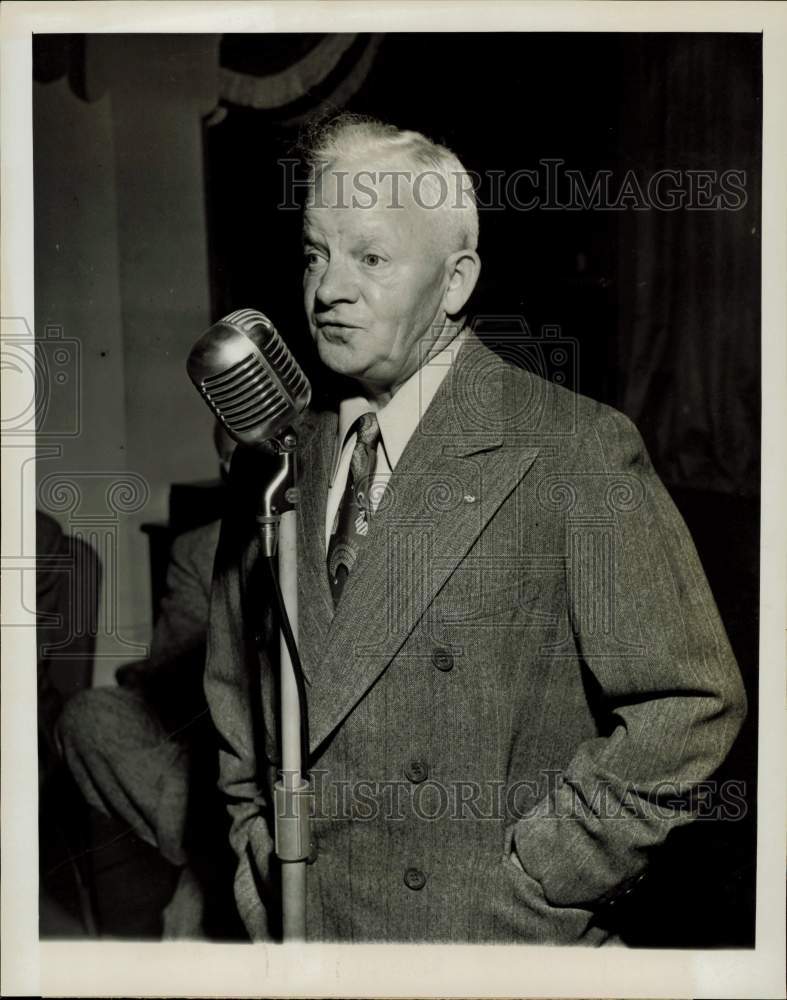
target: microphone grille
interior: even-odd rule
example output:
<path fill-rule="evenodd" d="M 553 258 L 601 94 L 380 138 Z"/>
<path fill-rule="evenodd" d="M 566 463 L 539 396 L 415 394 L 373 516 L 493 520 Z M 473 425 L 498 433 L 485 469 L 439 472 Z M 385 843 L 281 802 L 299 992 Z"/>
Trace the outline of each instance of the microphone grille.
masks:
<path fill-rule="evenodd" d="M 268 339 L 261 347 L 266 359 L 290 396 L 294 400 L 306 397 L 303 406 L 307 405 L 310 397 L 310 386 L 308 380 L 284 341 L 272 323 L 260 312 L 250 309 L 240 309 L 227 316 L 222 322 L 235 325 L 248 336 L 253 336 L 253 331 L 263 330 Z"/>
<path fill-rule="evenodd" d="M 269 440 L 285 429 L 308 404 L 311 392 L 309 382 L 283 340 L 267 317 L 255 310 L 243 309 L 232 313 L 216 323 L 195 345 L 188 362 L 190 377 L 218 419 L 240 444 L 256 445 Z"/>
<path fill-rule="evenodd" d="M 262 421 L 274 420 L 288 409 L 288 399 L 274 383 L 257 357 L 250 355 L 218 375 L 206 377 L 199 388 L 213 410 L 232 432 L 242 433 L 252 428 Z"/>

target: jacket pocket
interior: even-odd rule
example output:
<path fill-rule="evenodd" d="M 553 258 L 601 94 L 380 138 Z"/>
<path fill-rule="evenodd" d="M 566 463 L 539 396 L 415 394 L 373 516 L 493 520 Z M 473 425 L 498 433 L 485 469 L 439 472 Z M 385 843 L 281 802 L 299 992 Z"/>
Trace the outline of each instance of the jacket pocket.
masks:
<path fill-rule="evenodd" d="M 525 870 L 515 855 L 508 854 L 501 862 L 506 879 L 511 887 L 516 912 L 512 914 L 513 923 L 525 935 L 535 937 L 534 943 L 545 944 L 601 944 L 606 935 L 593 925 L 594 914 L 588 910 L 571 907 L 557 907 L 547 902 L 541 884 Z"/>
<path fill-rule="evenodd" d="M 508 897 L 512 911 L 510 915 L 512 926 L 522 939 L 541 944 L 576 944 L 597 945 L 603 943 L 608 934 L 594 924 L 594 912 L 583 908 L 555 906 L 547 901 L 541 883 L 530 875 L 513 845 L 513 826 L 509 826 L 506 831 L 503 853 L 499 861 L 499 867 L 506 890 L 501 893 L 501 898 Z"/>

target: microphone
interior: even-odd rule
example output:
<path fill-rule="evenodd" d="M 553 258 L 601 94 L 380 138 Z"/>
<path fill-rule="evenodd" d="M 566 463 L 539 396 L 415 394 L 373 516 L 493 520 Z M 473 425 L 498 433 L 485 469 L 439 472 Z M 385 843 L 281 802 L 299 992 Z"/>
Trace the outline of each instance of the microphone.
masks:
<path fill-rule="evenodd" d="M 187 361 L 187 371 L 193 383 L 224 428 L 241 446 L 258 447 L 279 438 L 311 400 L 311 388 L 308 380 L 271 321 L 259 311 L 242 308 L 226 316 L 209 328 L 194 345 Z"/>

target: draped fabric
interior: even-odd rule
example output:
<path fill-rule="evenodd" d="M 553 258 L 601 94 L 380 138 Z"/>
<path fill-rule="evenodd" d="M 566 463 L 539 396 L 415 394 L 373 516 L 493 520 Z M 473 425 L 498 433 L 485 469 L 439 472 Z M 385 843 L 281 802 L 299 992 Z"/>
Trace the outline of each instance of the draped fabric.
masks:
<path fill-rule="evenodd" d="M 646 174 L 665 169 L 678 171 L 683 188 L 692 188 L 688 170 L 716 171 L 711 190 L 719 192 L 723 171 L 745 171 L 746 204 L 736 209 L 702 208 L 624 212 L 620 236 L 619 406 L 641 429 L 661 476 L 673 484 L 751 495 L 759 491 L 760 391 L 760 145 L 761 77 L 757 62 L 746 57 L 739 35 L 719 35 L 709 44 L 708 36 L 676 36 L 669 46 L 651 46 L 638 37 L 625 47 L 628 63 L 620 133 L 628 166 Z"/>
<path fill-rule="evenodd" d="M 277 123 L 292 126 L 300 124 L 309 117 L 340 110 L 360 88 L 366 79 L 382 39 L 382 35 L 342 33 L 343 34 L 307 35 L 223 35 L 220 52 L 219 95 L 221 102 L 268 113 Z"/>

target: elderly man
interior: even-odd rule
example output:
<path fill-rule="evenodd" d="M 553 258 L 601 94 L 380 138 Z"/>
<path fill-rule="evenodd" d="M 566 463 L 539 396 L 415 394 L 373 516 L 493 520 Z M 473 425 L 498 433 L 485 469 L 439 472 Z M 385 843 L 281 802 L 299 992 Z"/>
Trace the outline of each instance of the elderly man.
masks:
<path fill-rule="evenodd" d="M 367 119 L 342 117 L 316 133 L 311 146 L 312 188 L 304 219 L 305 312 L 322 361 L 346 388 L 333 405 L 305 413 L 297 428 L 300 442 L 299 572 L 300 644 L 307 691 L 315 807 L 313 863 L 308 867 L 307 936 L 309 940 L 605 943 L 605 906 L 640 879 L 653 849 L 692 815 L 691 790 L 718 768 L 737 732 L 746 707 L 740 676 L 688 533 L 651 466 L 635 427 L 619 413 L 509 364 L 485 348 L 466 325 L 467 303 L 479 275 L 478 220 L 469 180 L 456 156 L 422 136 Z M 222 738 L 220 781 L 233 818 L 231 841 L 239 859 L 234 888 L 239 910 L 252 939 L 274 939 L 278 933 L 278 873 L 272 851 L 271 789 L 280 759 L 276 723 L 276 638 L 250 507 L 224 519 L 214 575 L 206 677 L 208 703 Z M 254 458 L 239 450 L 232 473 L 240 496 L 254 475 Z"/>

